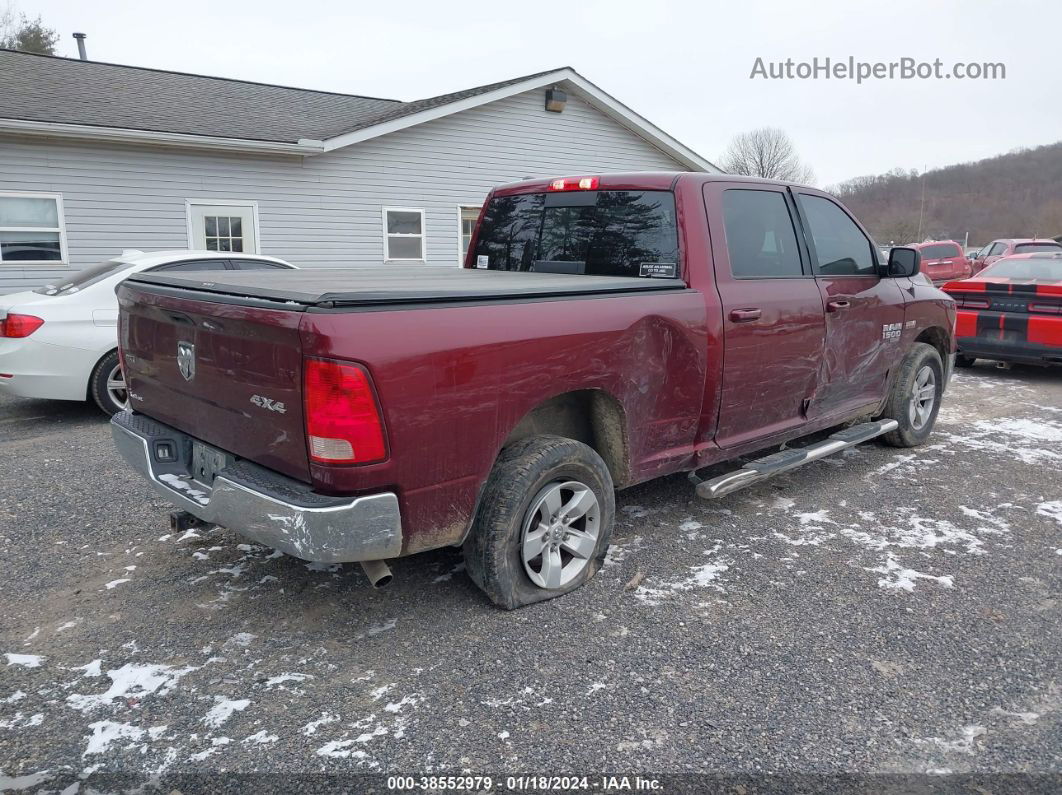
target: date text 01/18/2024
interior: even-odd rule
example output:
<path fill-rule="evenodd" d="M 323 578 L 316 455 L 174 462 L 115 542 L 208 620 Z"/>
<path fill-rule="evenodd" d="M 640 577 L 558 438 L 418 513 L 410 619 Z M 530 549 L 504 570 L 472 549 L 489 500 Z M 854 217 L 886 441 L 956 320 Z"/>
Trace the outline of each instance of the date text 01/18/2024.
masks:
<path fill-rule="evenodd" d="M 594 791 L 607 792 L 636 791 L 651 792 L 661 790 L 662 784 L 657 779 L 638 776 L 602 776 L 598 777 L 567 775 L 518 775 L 495 779 L 490 776 L 462 775 L 452 776 L 388 776 L 387 789 L 395 791 L 463 791 L 488 792 L 496 789 L 511 791 L 555 791 L 578 792 Z"/>

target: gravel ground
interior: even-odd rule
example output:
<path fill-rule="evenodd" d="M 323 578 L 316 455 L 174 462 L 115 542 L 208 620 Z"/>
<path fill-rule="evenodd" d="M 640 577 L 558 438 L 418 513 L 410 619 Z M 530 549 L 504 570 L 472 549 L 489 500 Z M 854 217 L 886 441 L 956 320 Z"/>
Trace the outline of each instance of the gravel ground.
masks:
<path fill-rule="evenodd" d="M 60 788 L 111 771 L 142 781 L 183 771 L 562 773 L 600 771 L 780 773 L 1062 772 L 1062 624 L 1059 605 L 1062 557 L 1062 370 L 998 370 L 984 364 L 956 376 L 930 444 L 913 451 L 870 444 L 717 502 L 698 501 L 684 477 L 668 478 L 622 492 L 610 563 L 589 585 L 568 597 L 510 613 L 493 608 L 464 575 L 457 549 L 397 561 L 393 586 L 373 592 L 357 565 L 321 566 L 286 558 L 222 530 L 170 534 L 164 504 L 115 457 L 106 423 L 92 407 L 0 398 L 0 540 L 4 560 L 0 605 L 0 789 Z"/>

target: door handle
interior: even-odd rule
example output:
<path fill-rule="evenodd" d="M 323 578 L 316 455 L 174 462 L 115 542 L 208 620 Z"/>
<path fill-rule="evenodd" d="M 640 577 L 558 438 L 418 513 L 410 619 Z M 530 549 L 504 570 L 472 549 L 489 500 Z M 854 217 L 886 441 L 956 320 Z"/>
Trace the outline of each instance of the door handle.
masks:
<path fill-rule="evenodd" d="M 850 301 L 841 299 L 836 300 L 827 301 L 826 307 L 828 312 L 834 312 L 848 308 L 851 306 Z"/>
<path fill-rule="evenodd" d="M 760 319 L 762 314 L 760 308 L 747 308 L 745 309 L 734 309 L 729 313 L 729 317 L 732 322 L 747 322 Z"/>

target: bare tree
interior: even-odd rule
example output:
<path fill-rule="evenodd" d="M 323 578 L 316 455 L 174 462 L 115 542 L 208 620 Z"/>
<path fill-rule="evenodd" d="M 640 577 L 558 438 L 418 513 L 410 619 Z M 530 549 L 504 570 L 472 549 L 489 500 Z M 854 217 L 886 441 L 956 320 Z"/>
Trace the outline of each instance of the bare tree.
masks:
<path fill-rule="evenodd" d="M 13 6 L 9 4 L 0 11 L 0 48 L 18 50 L 26 52 L 48 55 L 54 55 L 59 36 L 55 30 L 45 26 L 40 15 L 33 19 L 28 18 L 25 14 L 17 14 Z"/>
<path fill-rule="evenodd" d="M 782 129 L 765 127 L 740 134 L 733 138 L 721 160 L 721 166 L 727 173 L 804 183 L 813 183 L 815 173 L 799 159 L 793 142 Z"/>

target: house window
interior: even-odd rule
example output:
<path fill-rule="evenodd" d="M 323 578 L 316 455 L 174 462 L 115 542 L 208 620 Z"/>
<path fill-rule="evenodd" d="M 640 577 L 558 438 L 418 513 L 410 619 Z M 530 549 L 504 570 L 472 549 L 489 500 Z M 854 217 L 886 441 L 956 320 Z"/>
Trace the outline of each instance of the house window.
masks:
<path fill-rule="evenodd" d="M 383 208 L 385 251 L 385 259 L 389 261 L 425 261 L 424 211 L 420 209 L 398 208 Z"/>
<path fill-rule="evenodd" d="M 470 245 L 471 239 L 481 208 L 477 206 L 460 206 L 459 209 L 459 265 L 463 265 Z"/>
<path fill-rule="evenodd" d="M 205 239 L 207 251 L 224 251 L 243 252 L 243 241 L 242 218 L 234 216 L 205 216 L 205 222 L 206 232 Z"/>
<path fill-rule="evenodd" d="M 56 194 L 20 193 L 0 193 L 0 262 L 6 263 L 34 264 L 51 262 L 62 263 L 66 261 L 66 249 L 61 196 Z"/>

